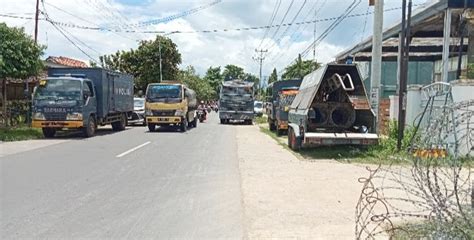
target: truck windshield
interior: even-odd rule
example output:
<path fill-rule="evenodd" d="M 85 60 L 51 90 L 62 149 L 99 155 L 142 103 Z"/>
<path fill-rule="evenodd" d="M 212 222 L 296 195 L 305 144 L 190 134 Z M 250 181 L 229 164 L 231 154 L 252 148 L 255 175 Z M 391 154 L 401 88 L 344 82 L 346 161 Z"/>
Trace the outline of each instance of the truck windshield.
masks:
<path fill-rule="evenodd" d="M 234 96 L 238 95 L 242 96 L 251 97 L 252 95 L 252 88 L 250 87 L 225 87 L 225 85 L 222 89 L 221 94 L 224 95 Z"/>
<path fill-rule="evenodd" d="M 180 98 L 182 97 L 181 90 L 181 86 L 179 85 L 150 85 L 148 89 L 147 96 L 150 100 L 173 98 Z"/>
<path fill-rule="evenodd" d="M 81 100 L 81 81 L 68 79 L 49 79 L 45 80 L 41 80 L 39 85 L 36 89 L 34 96 L 35 100 L 46 100 L 44 99 L 53 100 Z"/>
<path fill-rule="evenodd" d="M 144 108 L 145 103 L 144 99 L 134 99 L 134 107 L 137 108 Z"/>

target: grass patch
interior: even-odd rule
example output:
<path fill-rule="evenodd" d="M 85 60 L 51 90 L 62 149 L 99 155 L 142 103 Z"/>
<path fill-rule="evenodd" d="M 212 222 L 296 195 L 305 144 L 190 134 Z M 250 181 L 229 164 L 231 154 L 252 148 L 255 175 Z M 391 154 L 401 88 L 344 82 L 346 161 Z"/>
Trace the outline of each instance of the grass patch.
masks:
<path fill-rule="evenodd" d="M 26 127 L 20 127 L 16 128 L 4 128 L 0 129 L 0 141 L 17 141 L 34 139 L 38 139 L 43 138 L 43 135 L 41 129 L 30 128 Z"/>
<path fill-rule="evenodd" d="M 468 215 L 467 220 L 462 218 L 461 216 L 456 216 L 452 222 L 444 222 L 441 224 L 436 225 L 434 221 L 427 221 L 416 223 L 405 223 L 395 227 L 395 230 L 391 234 L 391 239 L 397 240 L 412 239 L 474 239 L 474 229 L 471 228 L 469 222 L 474 222 L 474 219 L 472 215 Z"/>
<path fill-rule="evenodd" d="M 255 123 L 260 124 L 262 124 L 267 123 L 267 119 L 266 116 L 262 115 L 263 116 L 257 116 L 255 119 Z"/>

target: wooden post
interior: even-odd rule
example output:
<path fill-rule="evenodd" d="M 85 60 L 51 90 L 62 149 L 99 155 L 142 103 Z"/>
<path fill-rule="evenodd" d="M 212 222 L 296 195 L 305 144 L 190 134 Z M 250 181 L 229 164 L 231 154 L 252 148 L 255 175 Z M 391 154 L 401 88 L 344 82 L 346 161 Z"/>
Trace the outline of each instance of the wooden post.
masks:
<path fill-rule="evenodd" d="M 6 86 L 7 81 L 5 77 L 2 81 L 2 94 L 3 110 L 2 108 L 3 114 L 3 120 L 6 128 L 7 127 L 8 127 L 7 107 L 7 90 Z"/>

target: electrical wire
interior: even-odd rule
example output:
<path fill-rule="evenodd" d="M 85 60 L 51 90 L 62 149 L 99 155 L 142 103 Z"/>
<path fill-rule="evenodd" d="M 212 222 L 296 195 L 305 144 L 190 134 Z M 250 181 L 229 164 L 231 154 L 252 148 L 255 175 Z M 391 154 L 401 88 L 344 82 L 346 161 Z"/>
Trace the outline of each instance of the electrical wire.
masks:
<path fill-rule="evenodd" d="M 282 0 L 278 0 L 275 5 L 274 9 L 270 18 L 270 20 L 268 25 L 272 25 L 278 12 L 281 5 Z M 258 47 L 260 49 L 269 32 L 270 28 L 266 28 L 268 29 L 265 29 L 264 34 L 260 43 Z"/>
<path fill-rule="evenodd" d="M 302 33 L 306 30 L 308 26 L 311 26 L 308 24 L 305 25 L 298 25 L 294 32 L 290 35 L 290 39 L 294 39 L 294 41 L 298 41 L 302 37 Z M 288 41 L 285 45 L 281 46 L 282 50 L 284 47 L 285 51 L 280 51 L 277 55 L 273 56 L 271 60 L 270 59 L 271 65 L 274 65 L 276 61 L 288 53 L 287 49 L 288 50 L 292 42 Z M 327 0 L 326 0 L 316 9 L 318 1 L 311 9 L 310 9 L 304 19 L 305 22 L 309 17 L 310 17 L 314 10 L 315 12 L 315 17 L 321 11 L 325 4 L 326 4 Z M 299 29 L 303 26 L 303 28 L 300 32 Z"/>
<path fill-rule="evenodd" d="M 68 36 L 70 36 L 76 38 L 77 41 L 77 38 L 73 36 L 70 32 L 67 32 L 68 34 L 65 33 L 66 31 L 59 26 L 56 25 L 56 24 L 49 20 L 48 14 L 44 3 L 44 0 L 41 0 L 43 7 L 43 11 L 41 12 L 43 15 L 46 21 L 47 21 L 63 36 L 75 47 L 81 52 L 89 58 L 89 59 L 97 64 L 99 64 L 99 62 L 85 51 Z M 100 54 L 99 52 L 93 49 L 85 44 L 81 41 L 80 42 L 85 46 Z"/>
<path fill-rule="evenodd" d="M 304 0 L 301 6 L 298 11 L 295 15 L 291 21 L 290 25 L 288 26 L 287 27 L 284 31 L 276 41 L 272 42 L 271 46 L 268 47 L 269 51 L 276 45 L 278 45 L 282 39 L 286 34 L 291 27 L 294 22 L 295 22 L 297 18 L 300 14 L 307 2 L 307 0 Z"/>
<path fill-rule="evenodd" d="M 295 0 L 292 0 L 289 5 L 282 19 L 281 20 L 280 24 L 278 25 L 271 38 L 271 39 L 275 39 L 276 34 L 278 33 L 281 27 L 282 27 L 285 20 L 287 16 L 293 5 L 294 1 Z M 266 48 L 268 47 L 263 47 Z"/>
<path fill-rule="evenodd" d="M 228 28 L 205 30 L 198 30 L 182 31 L 178 30 L 170 31 L 161 31 L 157 30 L 143 31 L 128 30 L 112 29 L 105 27 L 99 27 L 79 25 L 71 23 L 68 23 L 57 21 L 50 19 L 48 20 L 53 22 L 57 25 L 59 25 L 70 28 L 74 28 L 95 31 L 111 31 L 129 33 L 134 33 L 138 32 L 143 33 L 149 33 L 169 35 L 176 34 L 186 34 L 209 33 L 222 33 L 236 31 L 242 31 L 261 30 L 271 28 L 275 28 L 283 26 L 296 25 L 301 25 L 312 24 L 322 22 L 332 21 L 337 19 L 340 17 L 327 17 L 329 18 L 324 18 L 307 21 L 296 22 L 292 24 L 288 23 L 270 25 L 256 26 L 236 28 Z M 350 14 L 344 18 L 351 18 L 364 16 L 373 14 L 373 12 L 367 13 Z M 0 14 L 0 17 L 12 18 L 27 19 L 34 19 L 34 17 L 23 17 L 15 16 L 4 14 Z M 399 7 L 395 7 L 384 10 L 384 12 L 388 12 L 397 10 L 402 9 Z M 43 18 L 39 18 L 39 20 L 46 20 Z"/>

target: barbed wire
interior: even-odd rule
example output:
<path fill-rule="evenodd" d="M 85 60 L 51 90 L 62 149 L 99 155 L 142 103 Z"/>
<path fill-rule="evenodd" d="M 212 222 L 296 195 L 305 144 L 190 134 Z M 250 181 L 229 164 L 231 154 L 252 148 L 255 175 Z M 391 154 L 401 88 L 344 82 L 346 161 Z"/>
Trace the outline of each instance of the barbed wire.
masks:
<path fill-rule="evenodd" d="M 470 239 L 474 225 L 474 206 L 472 176 L 472 158 L 474 143 L 474 100 L 470 100 L 456 103 L 452 101 L 451 88 L 449 84 L 441 83 L 434 83 L 424 88 L 426 106 L 419 121 L 419 132 L 414 132 L 410 149 L 409 155 L 398 159 L 402 165 L 379 166 L 374 169 L 368 168 L 368 177 L 363 177 L 358 180 L 363 186 L 356 210 L 356 224 L 355 233 L 356 239 L 375 239 L 382 236 L 391 238 L 397 235 L 403 235 L 407 239 L 420 238 L 435 239 Z"/>

